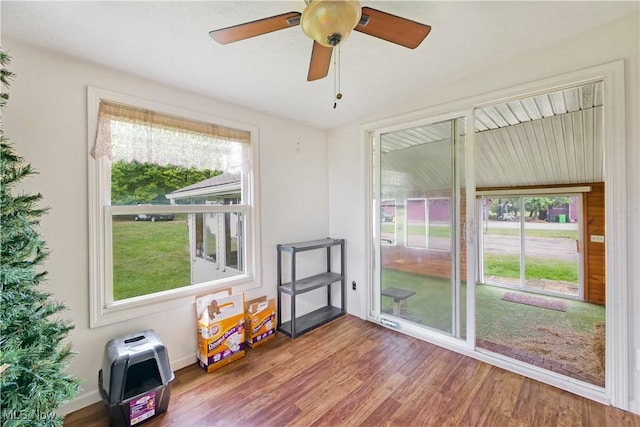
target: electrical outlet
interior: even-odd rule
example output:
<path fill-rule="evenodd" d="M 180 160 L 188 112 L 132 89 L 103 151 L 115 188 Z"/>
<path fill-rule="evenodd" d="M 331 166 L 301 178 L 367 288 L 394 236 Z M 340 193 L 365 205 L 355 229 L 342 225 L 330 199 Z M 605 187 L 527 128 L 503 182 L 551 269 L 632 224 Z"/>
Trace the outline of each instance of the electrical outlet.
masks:
<path fill-rule="evenodd" d="M 596 243 L 604 243 L 605 241 L 605 237 L 602 235 L 591 235 L 590 237 L 590 241 Z"/>
<path fill-rule="evenodd" d="M 352 290 L 354 290 L 355 291 L 357 287 L 357 285 L 356 281 L 352 281 Z"/>

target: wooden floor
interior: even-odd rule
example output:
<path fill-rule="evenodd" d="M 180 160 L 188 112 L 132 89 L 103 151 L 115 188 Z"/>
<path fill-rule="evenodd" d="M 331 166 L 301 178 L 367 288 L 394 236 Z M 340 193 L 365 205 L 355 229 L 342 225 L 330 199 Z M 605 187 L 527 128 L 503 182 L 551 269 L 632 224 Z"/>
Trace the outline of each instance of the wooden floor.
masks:
<path fill-rule="evenodd" d="M 254 350 L 249 350 L 246 357 L 212 373 L 206 373 L 195 364 L 176 372 L 176 378 L 171 385 L 171 399 L 168 412 L 144 423 L 144 427 L 171 426 L 416 426 L 424 425 L 448 426 L 640 426 L 640 417 L 591 401 L 373 324 L 352 316 L 346 316 L 293 340 L 281 334 L 274 340 Z M 108 426 L 108 418 L 104 404 L 98 403 L 66 416 L 64 426 Z"/>

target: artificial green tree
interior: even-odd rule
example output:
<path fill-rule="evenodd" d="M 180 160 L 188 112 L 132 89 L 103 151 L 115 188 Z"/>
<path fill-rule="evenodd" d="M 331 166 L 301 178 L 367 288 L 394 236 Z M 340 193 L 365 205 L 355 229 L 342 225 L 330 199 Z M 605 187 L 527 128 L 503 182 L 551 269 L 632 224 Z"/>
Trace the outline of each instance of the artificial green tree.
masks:
<path fill-rule="evenodd" d="M 38 206 L 42 198 L 41 194 L 29 194 L 19 193 L 16 187 L 23 179 L 35 173 L 32 167 L 19 156 L 6 138 L 2 127 L 0 131 L 0 172 L 1 176 L 0 197 L 0 293 L 0 426 L 62 426 L 62 417 L 56 415 L 56 409 L 76 395 L 79 389 L 78 380 L 65 372 L 72 354 L 70 344 L 64 342 L 73 326 L 70 322 L 59 319 L 59 313 L 66 308 L 63 304 L 53 301 L 50 294 L 42 289 L 47 273 L 41 268 L 49 252 L 37 229 L 45 209 Z M 4 109 L 9 97 L 5 89 L 14 75 L 5 68 L 10 61 L 5 52 L 0 50 L 1 81 L 3 89 L 0 98 L 0 108 Z"/>

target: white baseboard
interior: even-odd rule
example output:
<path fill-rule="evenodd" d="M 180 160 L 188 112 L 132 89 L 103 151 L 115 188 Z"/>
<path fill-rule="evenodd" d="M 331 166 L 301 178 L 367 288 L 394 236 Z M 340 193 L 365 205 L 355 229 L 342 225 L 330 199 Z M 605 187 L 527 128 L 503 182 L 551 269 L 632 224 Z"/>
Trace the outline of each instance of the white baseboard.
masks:
<path fill-rule="evenodd" d="M 195 351 L 194 353 L 179 359 L 171 361 L 170 364 L 173 370 L 175 371 L 196 363 L 196 359 L 197 357 Z"/>
<path fill-rule="evenodd" d="M 87 392 L 79 395 L 72 401 L 66 404 L 59 408 L 57 412 L 61 415 L 65 416 L 70 413 L 81 409 L 97 402 L 101 400 L 98 390 Z"/>
<path fill-rule="evenodd" d="M 65 416 L 70 413 L 74 412 L 88 406 L 101 401 L 101 397 L 98 390 L 93 390 L 79 395 L 72 401 L 60 407 L 57 412 L 61 415 Z M 171 370 L 175 371 L 181 369 L 190 365 L 196 363 L 196 354 L 194 353 L 179 359 L 170 361 Z"/>

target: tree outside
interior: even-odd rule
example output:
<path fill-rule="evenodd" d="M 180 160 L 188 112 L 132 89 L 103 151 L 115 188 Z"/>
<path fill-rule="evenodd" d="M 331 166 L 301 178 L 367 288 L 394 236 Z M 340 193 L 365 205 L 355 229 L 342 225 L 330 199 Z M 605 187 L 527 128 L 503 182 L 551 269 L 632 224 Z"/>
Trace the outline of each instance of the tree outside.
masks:
<path fill-rule="evenodd" d="M 530 219 L 537 220 L 546 220 L 546 213 L 549 208 L 565 207 L 569 205 L 572 200 L 568 197 L 559 197 L 535 196 L 525 198 L 525 210 L 524 214 Z M 519 197 L 514 197 L 510 198 L 496 198 L 490 199 L 487 207 L 488 219 L 493 220 L 514 220 L 519 217 L 521 206 Z"/>
<path fill-rule="evenodd" d="M 534 219 L 546 219 L 546 214 L 544 218 L 539 217 L 542 210 L 546 212 L 549 208 L 556 207 L 562 207 L 570 203 L 570 197 L 531 197 L 525 199 L 525 207 L 529 214 L 529 218 Z"/>
<path fill-rule="evenodd" d="M 187 186 L 221 174 L 221 171 L 205 169 L 189 168 L 180 166 L 168 165 L 163 166 L 151 163 L 135 161 L 127 162 L 120 160 L 113 163 L 111 167 L 111 200 L 113 205 L 150 204 L 168 204 L 168 200 L 165 195 L 179 189 Z"/>

